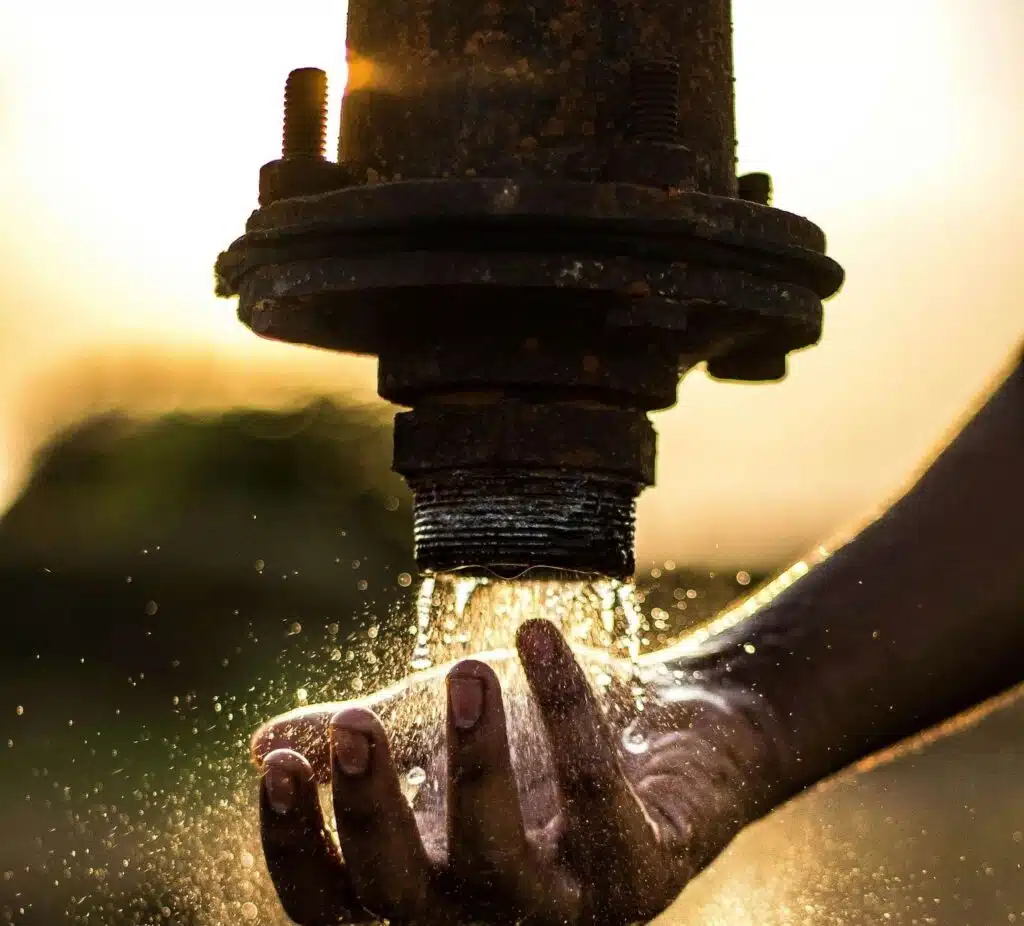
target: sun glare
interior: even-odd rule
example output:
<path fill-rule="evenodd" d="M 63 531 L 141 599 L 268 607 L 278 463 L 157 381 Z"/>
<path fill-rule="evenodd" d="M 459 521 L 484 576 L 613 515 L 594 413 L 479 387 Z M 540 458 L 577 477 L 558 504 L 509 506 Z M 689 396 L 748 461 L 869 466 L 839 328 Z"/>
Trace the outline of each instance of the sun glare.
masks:
<path fill-rule="evenodd" d="M 25 211 L 34 214 L 33 233 L 22 244 L 41 265 L 56 246 L 76 267 L 78 281 L 91 293 L 61 319 L 87 341 L 91 334 L 107 344 L 118 335 L 136 340 L 143 331 L 154 338 L 258 352 L 260 344 L 238 324 L 229 304 L 213 297 L 211 266 L 216 253 L 241 232 L 245 215 L 256 205 L 258 166 L 279 155 L 281 99 L 285 76 L 292 67 L 310 65 L 326 68 L 331 77 L 331 134 L 336 134 L 344 78 L 345 5 L 324 0 L 289 5 L 287 14 L 269 15 L 258 3 L 210 3 L 209 16 L 133 12 L 122 4 L 100 4 L 85 14 L 53 15 L 27 10 L 19 22 L 14 148 L 6 153 L 20 179 L 16 192 Z M 96 54 L 107 45 L 115 54 Z"/>
<path fill-rule="evenodd" d="M 925 188 L 940 187 L 964 156 L 972 134 L 964 123 L 962 100 L 951 63 L 960 51 L 949 14 L 936 0 L 861 0 L 858 4 L 801 0 L 767 4 L 758 0 L 734 0 L 735 60 L 740 168 L 771 171 L 776 182 L 778 205 L 826 221 L 821 212 L 875 211 L 880 201 L 921 196 Z"/>
<path fill-rule="evenodd" d="M 1021 212 L 1016 173 L 1024 142 L 1012 90 L 1021 80 L 1013 35 L 1016 4 L 990 0 L 966 7 L 951 0 L 772 0 L 734 0 L 739 168 L 772 173 L 778 206 L 810 217 L 828 232 L 831 251 L 847 269 L 849 283 L 827 312 L 825 344 L 795 359 L 785 385 L 761 389 L 727 388 L 692 375 L 683 386 L 684 406 L 661 419 L 663 458 L 682 462 L 661 468 L 659 489 L 644 496 L 640 555 L 721 549 L 725 557 L 787 554 L 793 541 L 771 523 L 783 517 L 801 543 L 827 532 L 900 482 L 999 366 L 1022 333 L 1015 294 L 1017 256 L 1010 246 Z M 322 66 L 330 76 L 329 149 L 334 147 L 345 80 L 345 4 L 336 0 L 297 0 L 287 5 L 229 0 L 165 8 L 98 0 L 84 12 L 61 0 L 26 1 L 0 9 L 0 187 L 6 220 L 0 228 L 0 334 L 7 349 L 0 359 L 0 440 L 15 446 L 24 436 L 7 436 L 34 381 L 83 356 L 169 347 L 177 356 L 189 349 L 267 368 L 330 393 L 368 385 L 339 357 L 259 340 L 238 323 L 231 304 L 212 295 L 212 260 L 241 230 L 256 202 L 258 168 L 279 154 L 282 89 L 290 68 Z M 359 60 L 356 81 L 382 80 L 378 62 Z M 892 453 L 856 456 L 881 440 L 891 442 Z M 754 454 L 761 461 L 760 478 L 752 482 L 744 461 Z M 943 279 L 934 268 L 952 264 L 957 271 Z M 691 516 L 682 527 L 674 513 L 681 505 Z M 767 550 L 766 532 L 785 548 Z"/>

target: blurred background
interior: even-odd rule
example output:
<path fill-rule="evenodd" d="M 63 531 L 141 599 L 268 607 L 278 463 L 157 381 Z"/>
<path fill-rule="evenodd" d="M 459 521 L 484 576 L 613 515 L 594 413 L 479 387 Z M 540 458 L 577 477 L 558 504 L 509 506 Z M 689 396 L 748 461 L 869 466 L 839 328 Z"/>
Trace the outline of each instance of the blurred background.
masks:
<path fill-rule="evenodd" d="M 373 363 L 258 341 L 212 293 L 212 264 L 255 206 L 257 167 L 278 154 L 281 87 L 289 68 L 314 64 L 331 73 L 335 132 L 344 72 L 343 0 L 127 4 L 5 0 L 0 16 L 0 637 L 0 923 L 278 923 L 259 860 L 244 743 L 255 723 L 306 700 L 350 695 L 381 672 L 374 636 L 405 634 L 413 582 L 408 498 L 389 468 L 388 409 L 376 398 Z M 1016 0 L 734 0 L 740 169 L 772 172 L 778 206 L 807 215 L 823 227 L 849 281 L 828 309 L 823 344 L 793 359 L 787 382 L 753 388 L 712 383 L 697 371 L 681 386 L 679 407 L 661 415 L 658 484 L 641 501 L 639 545 L 644 589 L 683 623 L 709 615 L 795 556 L 882 505 L 924 462 L 1024 340 L 1017 276 L 1024 231 L 1024 190 L 1017 177 L 1024 150 L 1024 5 Z M 953 735 L 874 769 L 849 774 L 752 828 L 666 915 L 674 923 L 1024 923 L 1024 710 L 1018 701 Z"/>

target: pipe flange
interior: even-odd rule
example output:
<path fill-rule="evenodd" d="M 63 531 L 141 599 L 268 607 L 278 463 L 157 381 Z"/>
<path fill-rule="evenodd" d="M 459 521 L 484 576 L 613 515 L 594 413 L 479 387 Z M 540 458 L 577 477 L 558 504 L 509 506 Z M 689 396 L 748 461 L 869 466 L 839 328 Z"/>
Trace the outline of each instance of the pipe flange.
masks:
<path fill-rule="evenodd" d="M 740 335 L 771 340 L 783 353 L 815 343 L 821 331 L 821 302 L 842 285 L 842 269 L 824 254 L 824 234 L 806 219 L 756 203 L 724 197 L 619 184 L 474 179 L 446 181 L 410 181 L 358 187 L 276 202 L 251 217 L 246 234 L 221 255 L 217 265 L 218 292 L 240 296 L 239 317 L 263 337 L 378 355 L 399 329 L 422 334 L 479 326 L 482 306 L 501 312 L 502 324 L 525 326 L 530 315 L 539 331 L 568 326 L 608 330 L 643 329 L 665 335 L 688 365 L 735 348 Z"/>

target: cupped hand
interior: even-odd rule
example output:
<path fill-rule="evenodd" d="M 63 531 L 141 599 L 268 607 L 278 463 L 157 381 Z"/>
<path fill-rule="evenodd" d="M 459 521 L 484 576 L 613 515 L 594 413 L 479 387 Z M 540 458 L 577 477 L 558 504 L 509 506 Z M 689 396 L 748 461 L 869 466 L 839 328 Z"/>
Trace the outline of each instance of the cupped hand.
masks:
<path fill-rule="evenodd" d="M 447 678 L 447 800 L 414 811 L 406 799 L 383 725 L 368 709 L 348 708 L 330 718 L 330 774 L 340 853 L 324 822 L 316 786 L 317 771 L 327 756 L 302 753 L 305 741 L 297 728 L 262 730 L 253 743 L 264 772 L 260 801 L 263 845 L 268 868 L 287 915 L 301 926 L 321 926 L 379 918 L 410 924 L 433 923 L 625 924 L 650 919 L 666 908 L 690 879 L 715 857 L 742 827 L 770 807 L 780 772 L 770 711 L 754 697 L 721 681 L 699 681 L 679 668 L 639 707 L 604 711 L 567 644 L 552 624 L 538 620 L 523 625 L 516 640 L 520 658 L 545 731 L 552 763 L 525 788 L 514 776 L 499 681 L 488 665 L 471 659 L 456 665 Z M 624 748 L 623 730 L 643 744 L 641 749 Z"/>

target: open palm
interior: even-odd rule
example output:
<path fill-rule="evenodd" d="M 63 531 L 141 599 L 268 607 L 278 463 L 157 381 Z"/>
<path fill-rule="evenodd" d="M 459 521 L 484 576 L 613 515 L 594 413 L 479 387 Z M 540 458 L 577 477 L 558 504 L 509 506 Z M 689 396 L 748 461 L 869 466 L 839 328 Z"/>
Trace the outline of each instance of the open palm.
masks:
<path fill-rule="evenodd" d="M 547 739 L 549 758 L 525 778 L 514 774 L 499 681 L 489 666 L 471 659 L 460 663 L 448 674 L 447 747 L 437 759 L 446 774 L 446 794 L 417 799 L 415 813 L 405 797 L 383 723 L 370 711 L 352 707 L 329 718 L 310 715 L 309 724 L 330 724 L 330 756 L 313 754 L 296 726 L 265 728 L 254 745 L 265 772 L 261 798 L 265 859 L 287 914 L 301 926 L 322 926 L 379 917 L 406 923 L 463 922 L 554 924 L 622 924 L 649 919 L 669 905 L 684 885 L 712 859 L 746 823 L 763 813 L 779 774 L 764 706 L 747 693 L 704 681 L 698 685 L 678 669 L 652 681 L 642 713 L 626 698 L 613 709 L 603 711 L 566 642 L 549 622 L 533 620 L 521 628 L 516 644 Z M 340 853 L 325 825 L 314 781 L 329 767 Z"/>

